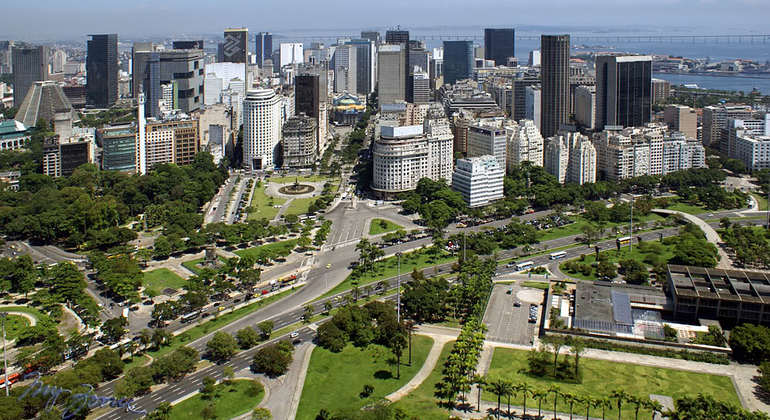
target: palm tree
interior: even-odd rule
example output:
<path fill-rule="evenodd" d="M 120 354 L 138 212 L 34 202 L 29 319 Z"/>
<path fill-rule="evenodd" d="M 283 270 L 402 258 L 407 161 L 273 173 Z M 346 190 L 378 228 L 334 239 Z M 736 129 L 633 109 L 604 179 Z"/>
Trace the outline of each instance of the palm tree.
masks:
<path fill-rule="evenodd" d="M 634 396 L 630 396 L 629 401 L 630 402 L 635 405 L 635 420 L 638 420 L 639 411 L 642 406 L 645 406 L 646 401 L 642 398 Z"/>
<path fill-rule="evenodd" d="M 512 382 L 507 380 L 505 380 L 505 394 L 504 394 L 507 398 L 507 417 L 511 417 L 510 403 L 511 395 L 515 397 L 516 393 L 516 388 Z"/>
<path fill-rule="evenodd" d="M 590 414 L 590 409 L 593 408 L 597 407 L 599 403 L 598 400 L 593 398 L 589 396 L 585 396 L 581 398 L 579 402 L 585 405 L 586 411 L 586 415 L 585 420 L 589 420 Z"/>
<path fill-rule="evenodd" d="M 333 309 L 333 304 L 330 302 L 332 301 L 326 300 L 328 301 L 324 302 L 324 310 L 327 315 L 329 315 L 331 310 Z"/>
<path fill-rule="evenodd" d="M 613 404 L 611 399 L 607 397 L 604 397 L 597 400 L 597 407 L 602 409 L 602 420 L 605 420 L 605 415 L 606 409 L 609 409 L 613 407 Z"/>
<path fill-rule="evenodd" d="M 579 397 L 577 396 L 573 393 L 569 392 L 566 392 L 562 394 L 564 400 L 569 406 L 569 416 L 570 420 L 574 419 L 573 418 L 573 407 L 575 403 L 579 401 Z"/>
<path fill-rule="evenodd" d="M 476 374 L 472 377 L 472 382 L 477 388 L 477 412 L 480 412 L 480 402 L 481 392 L 483 388 L 486 384 L 487 383 L 487 379 L 483 376 Z"/>
<path fill-rule="evenodd" d="M 537 389 L 532 392 L 532 397 L 538 401 L 538 413 L 537 417 L 539 418 L 541 417 L 542 409 L 542 404 L 543 400 L 547 398 L 548 394 L 547 390 Z"/>
<path fill-rule="evenodd" d="M 527 382 L 522 382 L 516 385 L 517 391 L 520 392 L 523 397 L 523 413 L 522 418 L 526 417 L 527 400 L 528 396 L 534 396 L 534 388 L 529 385 Z"/>
<path fill-rule="evenodd" d="M 618 410 L 618 420 L 621 420 L 622 412 L 622 405 L 623 401 L 629 401 L 630 395 L 623 390 L 615 390 L 610 394 L 609 398 L 618 400 L 616 402 Z"/>
<path fill-rule="evenodd" d="M 552 393 L 554 394 L 553 406 L 553 410 L 554 420 L 556 420 L 557 419 L 556 414 L 557 403 L 559 395 L 561 395 L 561 392 L 559 387 L 555 385 L 551 385 L 547 391 L 549 394 Z"/>
<path fill-rule="evenodd" d="M 409 361 L 408 363 L 410 367 L 412 363 L 412 335 L 417 329 L 415 325 L 414 321 L 408 320 L 403 324 L 405 329 L 408 334 L 408 341 Z"/>
<path fill-rule="evenodd" d="M 574 376 L 575 374 L 575 380 L 579 380 L 579 364 L 581 355 L 585 352 L 585 346 L 581 341 L 577 341 L 571 345 L 571 349 L 573 353 L 574 357 L 575 367 Z"/>
<path fill-rule="evenodd" d="M 651 418 L 651 420 L 655 420 L 655 414 L 657 413 L 661 413 L 664 408 L 662 404 L 659 401 L 650 399 L 646 403 L 646 407 L 644 407 L 652 411 Z"/>
<path fill-rule="evenodd" d="M 497 410 L 496 415 L 499 420 L 500 415 L 501 397 L 506 394 L 507 390 L 507 381 L 501 378 L 495 378 L 487 381 L 486 390 L 491 392 L 497 396 Z"/>

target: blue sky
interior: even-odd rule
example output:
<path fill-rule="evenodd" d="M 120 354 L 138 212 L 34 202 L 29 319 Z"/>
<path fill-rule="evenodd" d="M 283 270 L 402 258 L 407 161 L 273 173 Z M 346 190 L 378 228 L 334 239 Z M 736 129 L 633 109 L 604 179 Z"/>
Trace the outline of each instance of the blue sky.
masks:
<path fill-rule="evenodd" d="M 125 2 L 110 0 L 78 0 L 72 1 L 40 0 L 31 2 L 9 2 L 0 9 L 5 16 L 0 32 L 0 38 L 27 39 L 33 40 L 82 37 L 88 33 L 116 32 L 125 37 L 212 33 L 218 33 L 227 26 L 247 26 L 252 31 L 321 28 L 354 30 L 370 27 L 386 27 L 400 24 L 405 27 L 430 26 L 465 26 L 502 25 L 610 27 L 664 28 L 703 33 L 727 33 L 770 32 L 770 0 L 526 0 L 326 0 L 231 0 L 227 1 L 205 0 L 136 0 Z"/>

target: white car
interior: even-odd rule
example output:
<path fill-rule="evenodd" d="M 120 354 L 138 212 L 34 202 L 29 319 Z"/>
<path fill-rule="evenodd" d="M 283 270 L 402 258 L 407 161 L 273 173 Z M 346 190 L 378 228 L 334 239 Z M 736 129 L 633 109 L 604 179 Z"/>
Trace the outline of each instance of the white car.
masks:
<path fill-rule="evenodd" d="M 289 335 L 291 336 L 289 337 L 293 339 L 298 337 L 299 335 L 299 333 L 297 332 L 293 332 Z"/>

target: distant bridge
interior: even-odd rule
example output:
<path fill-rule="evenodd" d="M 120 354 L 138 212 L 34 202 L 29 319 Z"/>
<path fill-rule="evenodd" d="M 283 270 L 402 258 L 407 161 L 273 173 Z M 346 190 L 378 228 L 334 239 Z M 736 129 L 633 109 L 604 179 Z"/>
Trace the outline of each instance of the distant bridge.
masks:
<path fill-rule="evenodd" d="M 770 44 L 770 34 L 693 35 L 593 35 L 579 34 L 571 36 L 571 44 L 600 43 L 688 43 L 711 44 Z M 455 33 L 437 34 L 422 34 L 415 32 L 410 34 L 413 39 L 429 41 L 460 40 L 484 41 L 483 33 L 473 33 L 459 34 Z M 325 41 L 349 38 L 359 38 L 361 33 L 340 33 L 342 34 L 318 35 L 302 35 L 274 34 L 274 38 L 315 41 Z M 516 35 L 516 41 L 540 41 L 540 35 Z"/>

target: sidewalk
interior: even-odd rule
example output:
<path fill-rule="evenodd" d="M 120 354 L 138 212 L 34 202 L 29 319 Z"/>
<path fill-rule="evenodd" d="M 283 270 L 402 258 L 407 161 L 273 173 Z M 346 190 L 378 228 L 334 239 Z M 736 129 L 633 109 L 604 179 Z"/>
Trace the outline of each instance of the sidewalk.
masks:
<path fill-rule="evenodd" d="M 430 351 L 422 367 L 412 379 L 399 389 L 384 398 L 392 402 L 397 401 L 416 389 L 425 381 L 435 368 L 439 357 L 446 343 L 454 339 L 450 335 L 419 334 L 431 337 L 434 341 Z"/>

